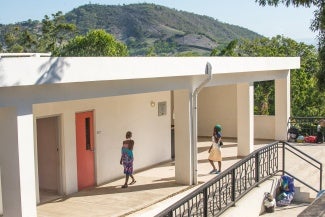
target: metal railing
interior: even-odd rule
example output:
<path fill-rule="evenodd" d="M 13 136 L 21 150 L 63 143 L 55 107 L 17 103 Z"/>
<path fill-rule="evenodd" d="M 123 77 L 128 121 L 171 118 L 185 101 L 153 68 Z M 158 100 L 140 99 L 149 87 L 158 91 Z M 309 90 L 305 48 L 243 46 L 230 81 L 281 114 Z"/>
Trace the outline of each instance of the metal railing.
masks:
<path fill-rule="evenodd" d="M 320 120 L 325 119 L 325 117 L 289 117 L 287 125 L 288 125 L 288 129 L 290 127 L 294 127 L 298 129 L 300 134 L 304 136 L 315 135 L 317 134 L 317 126 Z M 325 129 L 323 126 L 322 131 L 322 132 L 324 136 Z"/>
<path fill-rule="evenodd" d="M 318 161 L 307 155 L 289 144 L 285 142 L 274 142 L 255 151 L 230 167 L 177 202 L 155 216 L 178 217 L 201 216 L 205 217 L 210 216 L 219 216 L 230 207 L 235 205 L 235 203 L 253 188 L 272 176 L 280 172 L 284 174 L 286 173 L 285 152 L 289 150 L 301 159 L 310 163 L 320 170 L 320 191 L 322 188 L 322 164 Z M 318 191 L 305 182 L 291 174 L 289 174 L 300 182 L 314 190 Z M 282 162 L 282 169 L 278 169 L 281 167 Z"/>
<path fill-rule="evenodd" d="M 282 161 L 283 162 L 282 166 L 282 170 L 281 170 L 283 174 L 287 174 L 292 177 L 293 177 L 298 181 L 309 188 L 317 192 L 321 190 L 322 190 L 322 163 L 310 156 L 291 145 L 289 143 L 283 142 Z M 319 190 L 318 190 L 309 184 L 305 181 L 301 180 L 304 178 L 300 178 L 289 173 L 287 167 L 286 169 L 286 165 L 287 165 L 285 160 L 286 158 L 286 151 L 290 152 L 291 153 L 302 160 L 306 162 L 310 165 L 316 168 L 319 172 L 320 177 L 319 178 Z"/>

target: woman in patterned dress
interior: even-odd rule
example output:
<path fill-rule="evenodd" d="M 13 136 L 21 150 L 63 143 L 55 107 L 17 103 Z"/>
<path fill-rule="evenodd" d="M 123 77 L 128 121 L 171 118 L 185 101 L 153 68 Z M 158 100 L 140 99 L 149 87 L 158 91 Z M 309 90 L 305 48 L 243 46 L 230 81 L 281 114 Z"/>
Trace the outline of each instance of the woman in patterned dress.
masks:
<path fill-rule="evenodd" d="M 125 179 L 125 183 L 122 187 L 122 188 L 126 188 L 128 187 L 128 182 L 130 176 L 132 179 L 131 183 L 129 185 L 131 185 L 135 183 L 136 181 L 134 177 L 133 176 L 133 159 L 134 161 L 133 154 L 134 140 L 131 139 L 132 135 L 132 132 L 128 131 L 126 134 L 126 140 L 123 141 L 123 143 L 121 151 L 121 155 L 120 164 L 123 165 L 124 169 Z"/>

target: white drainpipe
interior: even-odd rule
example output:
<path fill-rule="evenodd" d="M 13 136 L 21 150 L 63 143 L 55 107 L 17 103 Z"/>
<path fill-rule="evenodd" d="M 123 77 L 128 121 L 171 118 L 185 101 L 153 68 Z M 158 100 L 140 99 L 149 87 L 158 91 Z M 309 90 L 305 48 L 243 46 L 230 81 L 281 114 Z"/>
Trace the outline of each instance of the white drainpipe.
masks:
<path fill-rule="evenodd" d="M 192 134 L 191 142 L 191 146 L 192 162 L 191 160 L 192 166 L 192 184 L 195 185 L 197 184 L 197 97 L 200 91 L 212 78 L 212 68 L 211 63 L 207 62 L 205 70 L 205 74 L 208 75 L 206 79 L 202 81 L 202 82 L 192 93 L 192 97 L 191 118 L 191 136 Z"/>

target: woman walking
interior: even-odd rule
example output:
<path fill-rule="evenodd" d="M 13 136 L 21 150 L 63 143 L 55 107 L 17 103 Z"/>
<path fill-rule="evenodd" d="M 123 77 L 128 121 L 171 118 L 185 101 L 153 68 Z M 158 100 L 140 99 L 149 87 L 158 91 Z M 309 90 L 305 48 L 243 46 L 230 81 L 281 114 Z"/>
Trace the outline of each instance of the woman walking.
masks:
<path fill-rule="evenodd" d="M 126 134 L 126 140 L 123 141 L 123 143 L 121 151 L 121 155 L 120 164 L 123 165 L 124 169 L 125 178 L 125 182 L 122 188 L 126 188 L 128 187 L 128 182 L 130 176 L 132 179 L 131 183 L 129 185 L 131 185 L 135 183 L 136 181 L 134 177 L 133 176 L 133 159 L 134 161 L 133 154 L 134 140 L 130 139 L 132 138 L 132 132 L 130 131 L 129 130 Z"/>
<path fill-rule="evenodd" d="M 221 165 L 222 157 L 220 148 L 222 143 L 221 136 L 221 127 L 220 125 L 216 125 L 213 130 L 212 143 L 212 144 L 209 149 L 209 155 L 208 159 L 210 163 L 213 168 L 210 174 L 215 173 L 217 174 L 221 172 Z M 220 170 L 217 170 L 214 164 L 214 160 L 218 162 L 218 169 Z"/>

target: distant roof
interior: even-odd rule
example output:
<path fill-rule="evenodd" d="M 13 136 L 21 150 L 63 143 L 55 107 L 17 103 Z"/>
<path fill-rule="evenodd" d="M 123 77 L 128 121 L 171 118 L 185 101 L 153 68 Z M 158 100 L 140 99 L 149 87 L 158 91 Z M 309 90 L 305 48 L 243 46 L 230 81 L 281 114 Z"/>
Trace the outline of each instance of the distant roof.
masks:
<path fill-rule="evenodd" d="M 51 55 L 51 53 L 0 53 L 0 58 L 16 57 L 50 57 Z"/>

